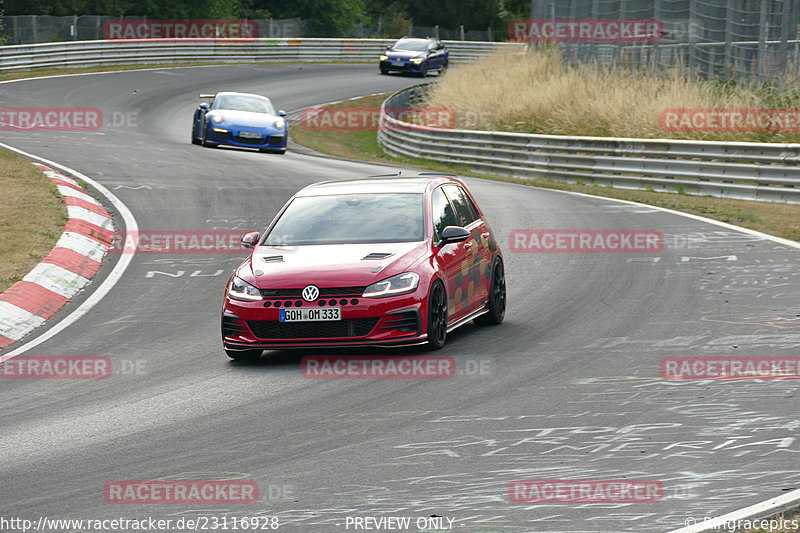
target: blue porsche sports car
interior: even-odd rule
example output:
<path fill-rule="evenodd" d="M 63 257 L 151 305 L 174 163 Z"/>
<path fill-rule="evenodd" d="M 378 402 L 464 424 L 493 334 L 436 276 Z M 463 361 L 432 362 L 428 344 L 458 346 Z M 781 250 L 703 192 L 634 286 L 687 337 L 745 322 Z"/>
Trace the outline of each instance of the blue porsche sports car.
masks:
<path fill-rule="evenodd" d="M 449 52 L 441 41 L 437 39 L 427 38 L 428 39 L 403 37 L 396 42 L 381 55 L 379 66 L 381 74 L 387 74 L 391 71 L 397 71 L 417 74 L 424 77 L 430 72 L 444 72 L 449 62 Z"/>
<path fill-rule="evenodd" d="M 207 147 L 215 147 L 222 144 L 239 147 L 256 148 L 263 152 L 285 153 L 288 136 L 288 123 L 283 117 L 287 114 L 283 111 L 276 112 L 269 98 L 253 94 L 232 92 L 219 92 L 214 95 L 200 95 L 201 98 L 212 98 L 210 104 L 201 103 L 195 111 L 191 138 L 193 144 L 201 144 Z"/>

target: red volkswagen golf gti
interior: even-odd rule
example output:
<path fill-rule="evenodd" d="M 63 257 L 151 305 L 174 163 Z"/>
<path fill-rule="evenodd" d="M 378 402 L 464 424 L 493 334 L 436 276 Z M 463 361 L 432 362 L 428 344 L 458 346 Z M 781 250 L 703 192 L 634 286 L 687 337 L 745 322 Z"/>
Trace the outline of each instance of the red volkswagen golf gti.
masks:
<path fill-rule="evenodd" d="M 408 178 L 372 178 L 312 184 L 291 197 L 263 234 L 247 233 L 241 242 L 254 250 L 228 281 L 222 314 L 222 335 L 225 352 L 233 359 L 257 359 L 264 349 L 377 345 L 390 346 L 425 343 L 434 350 L 443 347 L 448 332 L 472 319 L 481 324 L 499 324 L 505 316 L 506 290 L 502 253 L 486 220 L 464 185 L 452 176 L 424 175 Z"/>

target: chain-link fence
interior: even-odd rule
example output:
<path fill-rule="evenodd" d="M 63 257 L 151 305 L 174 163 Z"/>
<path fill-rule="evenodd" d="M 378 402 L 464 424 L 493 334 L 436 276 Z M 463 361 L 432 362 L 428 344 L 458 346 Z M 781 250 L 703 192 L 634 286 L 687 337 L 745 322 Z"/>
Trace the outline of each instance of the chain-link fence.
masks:
<path fill-rule="evenodd" d="M 150 20 L 139 17 L 128 17 L 120 18 L 94 15 L 59 17 L 38 15 L 2 16 L 2 29 L 0 33 L 0 44 L 23 44 L 116 38 L 132 38 L 175 37 L 176 28 L 180 37 L 239 37 L 243 36 L 269 38 L 328 37 L 333 35 L 321 35 L 311 31 L 309 21 L 302 19 L 263 19 L 228 21 L 173 20 L 169 21 Z M 405 35 L 420 37 L 437 37 L 450 40 L 492 41 L 495 33 L 490 29 L 479 31 L 460 28 L 455 30 L 436 27 L 426 27 L 409 25 L 402 27 L 391 27 L 378 25 L 360 24 L 348 30 L 347 36 L 355 38 L 398 38 Z M 227 33 L 227 22 L 252 29 L 249 35 L 231 35 Z"/>
<path fill-rule="evenodd" d="M 202 21 L 192 20 L 180 21 L 176 20 L 166 21 L 150 20 L 139 17 L 116 17 L 91 15 L 62 17 L 38 15 L 2 16 L 2 32 L 0 36 L 2 43 L 7 45 L 70 41 L 71 40 L 95 40 L 111 38 L 144 38 L 153 37 L 154 28 L 162 28 L 161 38 L 172 36 L 164 33 L 165 23 L 175 26 L 183 23 L 187 29 L 183 37 L 226 37 L 224 26 L 228 21 Z M 306 31 L 306 22 L 298 18 L 292 19 L 264 19 L 231 21 L 240 24 L 254 27 L 253 37 L 269 37 L 282 38 L 303 36 Z M 119 21 L 124 30 L 115 32 L 111 24 Z"/>
<path fill-rule="evenodd" d="M 569 60 L 615 62 L 633 66 L 682 66 L 703 77 L 726 76 L 755 76 L 761 79 L 778 77 L 790 70 L 797 72 L 800 57 L 797 38 L 800 19 L 800 0 L 546 0 L 532 2 L 528 26 L 519 26 L 511 37 L 517 40 L 557 42 Z M 615 42 L 586 42 L 579 30 L 570 34 L 568 20 L 577 28 L 582 21 L 611 21 L 653 20 L 659 28 L 658 39 L 620 38 Z M 568 29 L 547 40 L 536 33 L 548 20 Z"/>

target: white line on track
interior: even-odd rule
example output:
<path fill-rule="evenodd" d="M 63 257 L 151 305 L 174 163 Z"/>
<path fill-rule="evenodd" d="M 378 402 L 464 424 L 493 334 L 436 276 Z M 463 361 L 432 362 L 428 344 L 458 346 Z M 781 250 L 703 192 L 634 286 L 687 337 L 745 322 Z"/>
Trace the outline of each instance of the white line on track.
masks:
<path fill-rule="evenodd" d="M 104 298 L 122 277 L 133 258 L 135 253 L 122 255 L 108 276 L 81 305 L 43 334 L 0 357 L 0 363 L 28 351 L 53 337 L 81 318 Z M 26 152 L 0 142 L 1 147 L 65 172 L 84 181 L 89 184 L 106 197 L 122 216 L 125 226 L 121 231 L 133 232 L 138 231 L 138 224 L 128 207 L 103 185 L 79 172 L 60 164 Z"/>

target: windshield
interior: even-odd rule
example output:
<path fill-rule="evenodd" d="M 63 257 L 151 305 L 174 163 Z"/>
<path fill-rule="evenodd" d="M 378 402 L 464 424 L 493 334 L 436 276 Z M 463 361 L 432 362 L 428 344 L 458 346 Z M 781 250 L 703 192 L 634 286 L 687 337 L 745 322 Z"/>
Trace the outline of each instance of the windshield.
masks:
<path fill-rule="evenodd" d="M 385 194 L 338 195 L 295 198 L 281 216 L 262 244 L 278 246 L 361 243 L 415 242 L 424 240 L 424 196 L 417 193 L 383 193 Z"/>
<path fill-rule="evenodd" d="M 219 95 L 214 100 L 212 108 L 220 110 L 232 110 L 271 114 L 274 115 L 275 111 L 269 99 L 260 97 L 241 95 Z"/>
<path fill-rule="evenodd" d="M 422 52 L 427 51 L 428 47 L 428 41 L 420 39 L 401 39 L 394 44 L 392 48 L 393 50 L 404 51 Z"/>

